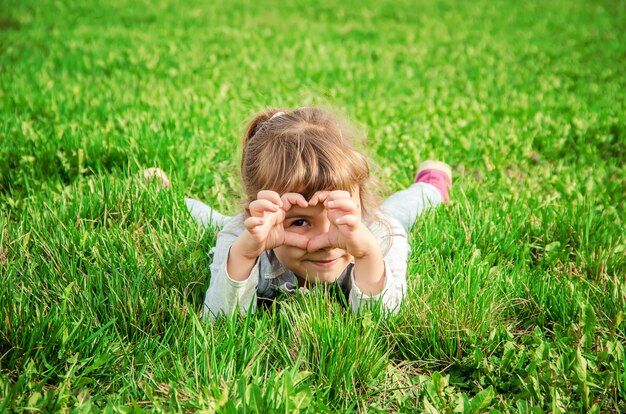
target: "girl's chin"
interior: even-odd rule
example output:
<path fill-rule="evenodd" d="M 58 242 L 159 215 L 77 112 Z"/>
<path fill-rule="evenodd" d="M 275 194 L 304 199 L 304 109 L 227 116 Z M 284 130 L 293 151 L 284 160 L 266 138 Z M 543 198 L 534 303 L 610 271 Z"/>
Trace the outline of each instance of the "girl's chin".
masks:
<path fill-rule="evenodd" d="M 305 278 L 308 284 L 311 285 L 316 283 L 333 284 L 341 275 L 341 271 L 339 274 L 335 274 L 335 272 L 331 272 L 327 273 L 323 272 L 317 272 L 314 276 L 310 275 Z"/>

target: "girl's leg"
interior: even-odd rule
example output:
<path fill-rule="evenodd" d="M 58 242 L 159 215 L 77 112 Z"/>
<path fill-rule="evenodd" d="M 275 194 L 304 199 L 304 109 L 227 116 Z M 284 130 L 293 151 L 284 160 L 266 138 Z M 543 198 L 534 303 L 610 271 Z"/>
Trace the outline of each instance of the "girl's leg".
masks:
<path fill-rule="evenodd" d="M 393 194 L 382 204 L 381 209 L 383 213 L 392 217 L 399 221 L 408 232 L 416 219 L 423 211 L 436 206 L 443 202 L 448 202 L 448 190 L 451 185 L 451 168 L 446 164 L 439 161 L 424 161 L 420 166 L 414 184 L 405 190 Z"/>
<path fill-rule="evenodd" d="M 187 198 L 185 198 L 184 201 L 191 215 L 200 226 L 223 227 L 231 217 L 223 215 L 202 202 L 198 200 Z"/>

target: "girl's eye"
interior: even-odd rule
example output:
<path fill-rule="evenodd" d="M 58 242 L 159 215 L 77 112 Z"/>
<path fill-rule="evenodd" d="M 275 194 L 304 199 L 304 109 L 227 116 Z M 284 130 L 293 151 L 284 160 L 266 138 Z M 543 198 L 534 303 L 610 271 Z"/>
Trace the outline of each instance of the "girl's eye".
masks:
<path fill-rule="evenodd" d="M 298 227 L 302 227 L 307 225 L 307 224 L 306 220 L 302 219 L 300 219 L 293 221 L 291 224 L 291 226 Z"/>

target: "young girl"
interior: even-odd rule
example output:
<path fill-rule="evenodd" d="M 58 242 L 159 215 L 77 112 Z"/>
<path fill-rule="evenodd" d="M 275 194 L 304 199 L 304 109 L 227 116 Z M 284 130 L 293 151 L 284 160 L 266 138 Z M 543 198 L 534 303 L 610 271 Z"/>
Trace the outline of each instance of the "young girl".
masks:
<path fill-rule="evenodd" d="M 397 309 L 406 291 L 406 264 L 409 248 L 406 234 L 416 217 L 425 209 L 446 201 L 451 178 L 449 165 L 432 160 L 421 164 L 414 184 L 405 190 L 394 194 L 376 210 L 369 187 L 370 172 L 365 158 L 353 148 L 350 136 L 352 129 L 344 126 L 328 112 L 315 108 L 300 108 L 293 110 L 268 110 L 256 116 L 249 124 L 244 136 L 241 171 L 247 199 L 246 211 L 234 217 L 223 216 L 196 200 L 186 199 L 187 207 L 198 222 L 223 227 L 218 235 L 211 268 L 211 278 L 204 305 L 204 315 L 212 321 L 221 314 L 245 313 L 256 308 L 258 302 L 272 300 L 281 292 L 292 293 L 299 287 L 306 288 L 318 283 L 330 284 L 337 282 L 352 309 L 356 310 L 373 301 L 380 301 L 391 312 Z"/>

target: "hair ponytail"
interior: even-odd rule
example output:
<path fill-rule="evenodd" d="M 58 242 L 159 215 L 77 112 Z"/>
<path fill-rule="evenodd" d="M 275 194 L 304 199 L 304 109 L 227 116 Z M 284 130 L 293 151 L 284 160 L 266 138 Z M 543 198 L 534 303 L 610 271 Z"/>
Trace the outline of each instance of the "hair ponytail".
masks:
<path fill-rule="evenodd" d="M 273 117 L 277 113 L 282 110 L 274 108 L 270 108 L 259 113 L 251 120 L 247 126 L 243 137 L 242 148 L 242 157 L 241 166 L 243 169 L 243 161 L 244 161 L 249 140 L 259 131 L 262 125 Z"/>

